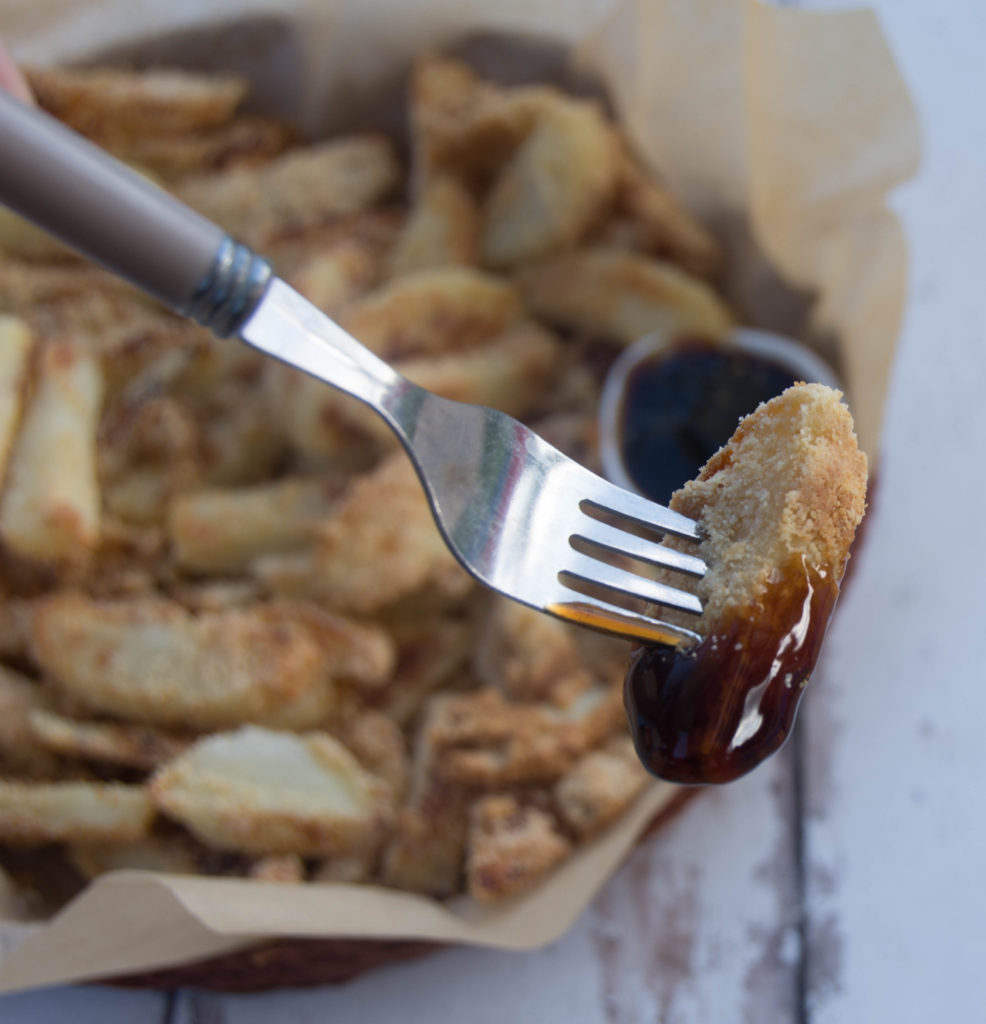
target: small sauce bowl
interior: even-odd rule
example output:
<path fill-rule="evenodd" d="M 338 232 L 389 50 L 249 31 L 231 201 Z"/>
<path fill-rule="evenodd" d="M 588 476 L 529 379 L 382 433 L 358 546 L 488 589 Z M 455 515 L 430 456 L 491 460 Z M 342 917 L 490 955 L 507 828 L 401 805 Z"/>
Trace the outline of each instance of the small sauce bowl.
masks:
<path fill-rule="evenodd" d="M 698 336 L 653 334 L 640 339 L 617 358 L 604 381 L 599 410 L 600 451 L 603 473 L 611 482 L 666 505 L 675 490 L 694 477 L 709 458 L 730 438 L 741 418 L 795 382 L 821 383 L 836 388 L 841 387 L 832 369 L 813 351 L 791 339 L 762 330 L 743 327 L 720 339 Z"/>

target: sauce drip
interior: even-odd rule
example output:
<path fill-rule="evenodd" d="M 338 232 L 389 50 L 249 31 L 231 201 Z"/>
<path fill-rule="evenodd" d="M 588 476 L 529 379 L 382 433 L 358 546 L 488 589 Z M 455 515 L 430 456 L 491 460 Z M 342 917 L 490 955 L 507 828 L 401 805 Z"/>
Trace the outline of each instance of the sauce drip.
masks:
<path fill-rule="evenodd" d="M 666 505 L 673 492 L 693 477 L 734 432 L 739 419 L 753 411 L 761 402 L 771 399 L 796 382 L 790 370 L 768 359 L 694 337 L 676 342 L 671 353 L 662 352 L 636 366 L 627 378 L 617 429 L 625 469 L 636 488 L 654 500 Z"/>
<path fill-rule="evenodd" d="M 637 753 L 649 771 L 660 778 L 679 783 L 727 783 L 745 774 L 780 747 L 793 725 L 800 700 L 817 657 L 839 591 L 838 580 L 798 561 L 782 572 L 779 581 L 770 584 L 761 603 L 721 624 L 715 633 L 690 650 L 645 645 L 633 653 L 625 683 L 625 703 Z"/>

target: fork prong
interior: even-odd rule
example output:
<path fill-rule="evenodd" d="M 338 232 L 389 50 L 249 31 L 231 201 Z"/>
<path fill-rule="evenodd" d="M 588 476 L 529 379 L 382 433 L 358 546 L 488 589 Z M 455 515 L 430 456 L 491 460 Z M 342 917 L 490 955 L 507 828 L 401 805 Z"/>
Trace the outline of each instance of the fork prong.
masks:
<path fill-rule="evenodd" d="M 602 512 L 612 513 L 653 529 L 694 540 L 700 540 L 697 523 L 693 520 L 636 494 L 618 487 L 592 474 L 587 474 L 587 479 L 583 482 L 583 504 L 587 504 Z"/>
<path fill-rule="evenodd" d="M 697 632 L 666 622 L 655 617 L 633 612 L 587 595 L 579 595 L 576 600 L 555 602 L 546 606 L 545 610 L 560 618 L 637 641 L 675 646 L 683 642 L 700 642 L 702 638 Z"/>
<path fill-rule="evenodd" d="M 566 585 L 568 580 L 577 580 L 585 583 L 598 585 L 655 604 L 660 604 L 701 615 L 703 608 L 700 600 L 695 594 L 644 577 L 601 561 L 587 554 L 572 550 L 566 564 L 558 573 L 559 581 Z"/>
<path fill-rule="evenodd" d="M 599 546 L 614 553 L 624 555 L 653 564 L 663 566 L 696 576 L 703 576 L 707 570 L 707 565 L 701 558 L 669 548 L 655 540 L 640 537 L 596 520 L 590 520 L 586 525 L 584 532 L 574 534 L 573 537 Z"/>

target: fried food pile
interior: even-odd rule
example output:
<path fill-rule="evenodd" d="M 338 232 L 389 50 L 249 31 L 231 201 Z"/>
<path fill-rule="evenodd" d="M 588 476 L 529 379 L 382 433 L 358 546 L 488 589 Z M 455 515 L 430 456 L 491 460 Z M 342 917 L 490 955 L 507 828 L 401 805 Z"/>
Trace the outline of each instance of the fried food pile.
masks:
<path fill-rule="evenodd" d="M 485 592 L 456 564 L 438 534 L 411 465 L 381 422 L 356 401 L 231 341 L 219 341 L 80 259 L 4 210 L 0 214 L 0 860 L 29 888 L 55 863 L 78 883 L 120 867 L 247 876 L 272 881 L 372 882 L 441 898 L 463 892 L 488 903 L 523 890 L 622 814 L 647 783 L 626 731 L 621 692 L 627 645 L 567 625 Z M 602 370 L 623 344 L 657 328 L 721 335 L 733 318 L 709 282 L 721 259 L 716 242 L 644 167 L 598 103 L 539 85 L 503 89 L 453 59 L 430 56 L 416 63 L 409 87 L 410 154 L 379 135 L 357 135 L 309 144 L 282 122 L 249 112 L 242 80 L 168 72 L 28 70 L 38 103 L 269 257 L 281 276 L 409 378 L 447 397 L 489 405 L 522 418 L 569 455 L 595 467 L 595 410 Z"/>

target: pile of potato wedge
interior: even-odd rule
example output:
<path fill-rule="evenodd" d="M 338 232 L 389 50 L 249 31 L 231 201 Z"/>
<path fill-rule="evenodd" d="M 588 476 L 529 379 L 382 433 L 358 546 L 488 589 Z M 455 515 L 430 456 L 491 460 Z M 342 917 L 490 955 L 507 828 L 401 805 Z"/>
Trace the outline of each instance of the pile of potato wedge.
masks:
<path fill-rule="evenodd" d="M 29 866 L 55 857 L 80 885 L 113 868 L 244 875 L 273 882 L 371 882 L 438 897 L 465 892 L 488 903 L 524 890 L 623 813 L 647 783 L 625 729 L 621 690 L 627 647 L 485 593 L 455 562 L 440 538 L 411 465 L 381 422 L 357 402 L 301 374 L 184 321 L 0 210 L 0 857 L 22 886 L 44 888 Z M 408 87 L 409 152 L 373 133 L 307 143 L 281 121 L 251 112 L 246 87 L 238 78 L 165 71 L 25 69 L 38 103 L 270 258 L 280 275 L 410 379 L 450 398 L 490 405 L 522 418 L 574 458 L 596 467 L 595 413 L 602 370 L 623 346 L 656 329 L 720 336 L 734 319 L 713 286 L 720 261 L 719 245 L 641 162 L 601 104 L 539 84 L 501 88 L 454 59 L 430 55 L 416 62 Z"/>

